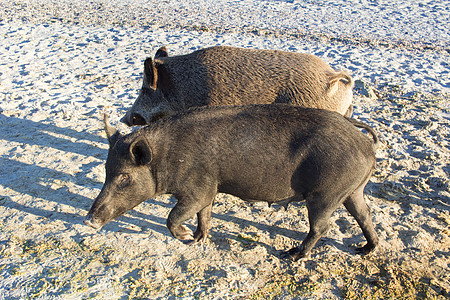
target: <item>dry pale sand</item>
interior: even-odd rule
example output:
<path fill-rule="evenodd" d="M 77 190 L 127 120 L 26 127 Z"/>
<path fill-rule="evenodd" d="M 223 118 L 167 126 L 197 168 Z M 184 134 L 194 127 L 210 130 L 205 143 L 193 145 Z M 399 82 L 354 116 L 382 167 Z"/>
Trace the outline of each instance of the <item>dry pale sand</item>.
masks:
<path fill-rule="evenodd" d="M 133 21 L 139 1 L 113 1 L 109 10 L 103 1 L 52 2 L 42 1 L 0 1 L 0 299 L 134 299 L 138 298 L 165 299 L 233 299 L 237 298 L 318 299 L 417 298 L 442 299 L 450 297 L 450 165 L 449 44 L 448 31 L 442 27 L 450 8 L 445 0 L 410 5 L 411 21 L 400 13 L 397 29 L 394 9 L 384 2 L 357 9 L 358 21 L 378 12 L 393 23 L 371 20 L 354 30 L 361 34 L 369 27 L 368 34 L 354 37 L 345 23 L 324 28 L 313 22 L 299 35 L 290 18 L 280 20 L 280 15 L 314 8 L 311 1 L 243 1 L 248 19 L 242 17 L 239 22 L 230 17 L 238 10 L 234 2 L 218 1 L 217 7 L 205 0 L 205 10 L 230 8 L 220 18 L 200 19 L 194 8 L 203 1 L 185 1 L 178 7 L 171 1 L 147 6 L 141 23 Z M 104 167 L 108 147 L 100 120 L 103 112 L 110 113 L 113 124 L 125 132 L 131 131 L 118 121 L 134 101 L 140 87 L 143 60 L 162 45 L 167 45 L 172 55 L 187 53 L 200 48 L 218 44 L 314 53 L 338 69 L 347 69 L 357 80 L 354 117 L 374 126 L 383 142 L 377 152 L 378 168 L 366 189 L 366 197 L 381 242 L 375 252 L 365 257 L 356 255 L 354 249 L 365 242 L 357 223 L 342 206 L 333 216 L 329 232 L 314 248 L 310 259 L 293 263 L 279 258 L 279 252 L 299 243 L 308 232 L 307 210 L 303 203 L 292 204 L 286 209 L 261 203 L 251 205 L 228 195 L 218 194 L 213 210 L 211 237 L 206 245 L 188 246 L 173 238 L 165 226 L 165 220 L 176 199 L 167 196 L 151 199 L 97 231 L 82 224 L 87 212 L 101 188 L 105 176 Z M 263 4 L 278 14 L 262 16 Z M 338 1 L 328 1 L 330 13 L 339 8 Z M 267 25 L 262 32 L 254 30 L 261 22 Z M 396 32 L 411 30 L 402 40 Z M 144 23 L 146 17 L 161 21 Z M 421 16 L 433 21 L 419 22 Z"/>

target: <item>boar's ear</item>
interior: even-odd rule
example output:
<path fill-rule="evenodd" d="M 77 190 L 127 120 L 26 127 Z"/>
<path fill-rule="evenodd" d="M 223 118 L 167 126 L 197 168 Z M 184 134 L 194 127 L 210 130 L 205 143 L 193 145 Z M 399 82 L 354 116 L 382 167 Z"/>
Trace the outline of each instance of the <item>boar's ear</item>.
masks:
<path fill-rule="evenodd" d="M 145 60 L 144 65 L 144 83 L 148 85 L 147 88 L 153 89 L 154 91 L 157 87 L 157 79 L 158 81 L 157 71 L 156 67 L 152 59 L 150 57 Z"/>
<path fill-rule="evenodd" d="M 152 158 L 152 151 L 145 138 L 141 136 L 134 141 L 130 144 L 130 150 L 129 148 L 131 158 L 135 163 L 137 166 L 145 165 L 151 162 Z"/>
<path fill-rule="evenodd" d="M 105 131 L 107 135 L 108 140 L 110 144 L 112 147 L 121 136 L 120 132 L 114 127 L 109 124 L 108 120 L 108 116 L 105 112 L 104 117 Z"/>
<path fill-rule="evenodd" d="M 166 47 L 164 46 L 160 48 L 159 48 L 156 53 L 154 58 L 156 59 L 162 57 L 168 57 L 168 52 Z"/>

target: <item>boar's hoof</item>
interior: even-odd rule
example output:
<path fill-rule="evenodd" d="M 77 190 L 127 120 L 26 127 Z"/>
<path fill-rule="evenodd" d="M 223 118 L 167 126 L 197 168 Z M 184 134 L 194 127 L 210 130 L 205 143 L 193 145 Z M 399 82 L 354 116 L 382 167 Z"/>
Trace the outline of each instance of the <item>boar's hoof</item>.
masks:
<path fill-rule="evenodd" d="M 369 254 L 375 247 L 375 245 L 372 245 L 368 243 L 364 246 L 356 249 L 356 253 L 363 256 Z"/>
<path fill-rule="evenodd" d="M 206 242 L 208 237 L 208 232 L 201 231 L 197 230 L 194 235 L 194 239 L 188 243 L 189 245 L 202 244 Z"/>
<path fill-rule="evenodd" d="M 146 125 L 146 121 L 144 119 L 141 115 L 136 113 L 132 113 L 131 116 L 131 124 L 132 126 L 137 125 Z"/>
<path fill-rule="evenodd" d="M 295 247 L 287 251 L 286 251 L 281 254 L 281 258 L 285 259 L 289 259 L 295 261 L 296 261 L 307 256 L 303 251 L 298 248 L 300 247 Z"/>
<path fill-rule="evenodd" d="M 178 227 L 171 229 L 171 232 L 174 237 L 180 240 L 191 240 L 194 238 L 193 235 L 192 231 L 187 228 L 186 226 L 182 225 L 178 226 Z"/>
<path fill-rule="evenodd" d="M 86 225 L 96 229 L 99 229 L 101 226 L 102 225 L 98 223 L 90 217 L 89 217 L 84 221 L 85 225 Z"/>

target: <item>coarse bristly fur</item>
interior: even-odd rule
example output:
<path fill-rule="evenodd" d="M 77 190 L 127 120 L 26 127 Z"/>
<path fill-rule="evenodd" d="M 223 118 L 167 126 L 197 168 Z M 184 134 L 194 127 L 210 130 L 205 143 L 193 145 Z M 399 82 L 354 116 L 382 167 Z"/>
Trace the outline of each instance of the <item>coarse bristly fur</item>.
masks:
<path fill-rule="evenodd" d="M 352 89 L 354 84 L 351 76 L 344 71 L 335 71 L 326 63 L 316 56 L 310 54 L 290 52 L 277 50 L 266 50 L 248 49 L 223 46 L 217 46 L 199 50 L 186 55 L 170 57 L 164 47 L 158 50 L 154 59 L 146 58 L 144 65 L 143 84 L 138 98 L 122 120 L 129 125 L 145 125 L 157 119 L 197 106 L 238 105 L 280 103 L 286 103 L 306 107 L 326 109 L 350 116 L 352 112 Z"/>
<path fill-rule="evenodd" d="M 327 231 L 329 219 L 338 206 L 343 204 L 358 222 L 368 243 L 359 250 L 365 254 L 374 249 L 379 240 L 372 223 L 369 210 L 363 196 L 363 190 L 370 177 L 375 166 L 375 145 L 377 140 L 375 132 L 363 123 L 353 123 L 335 112 L 287 105 L 251 105 L 196 108 L 171 117 L 165 118 L 125 136 L 106 123 L 106 130 L 110 144 L 110 148 L 106 164 L 106 180 L 102 190 L 90 210 L 86 224 L 98 228 L 149 198 L 162 194 L 173 194 L 177 199 L 177 203 L 168 216 L 167 226 L 175 238 L 200 242 L 206 240 L 210 227 L 210 220 L 213 201 L 217 192 L 228 193 L 249 201 L 265 201 L 269 202 L 306 200 L 310 224 L 310 232 L 301 245 L 290 250 L 284 255 L 297 259 L 307 256 L 320 237 Z M 193 235 L 182 223 L 197 214 L 199 226 Z M 374 139 L 369 138 L 353 125 L 367 129 Z"/>

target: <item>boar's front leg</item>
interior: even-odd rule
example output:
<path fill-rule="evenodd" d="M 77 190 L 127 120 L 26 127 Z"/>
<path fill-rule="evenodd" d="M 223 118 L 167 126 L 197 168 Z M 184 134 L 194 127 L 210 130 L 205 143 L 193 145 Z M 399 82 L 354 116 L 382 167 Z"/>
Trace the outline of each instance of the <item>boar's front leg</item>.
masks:
<path fill-rule="evenodd" d="M 194 240 L 191 243 L 201 242 L 206 240 L 210 225 L 210 220 L 213 198 L 209 198 L 209 200 L 203 201 L 199 201 L 197 197 L 181 197 L 170 213 L 167 220 L 167 227 L 175 238 L 182 240 Z M 195 216 L 196 213 L 198 217 L 198 226 L 194 236 L 192 233 L 187 227 L 182 224 L 185 221 Z"/>
<path fill-rule="evenodd" d="M 170 211 L 167 221 L 167 226 L 173 236 L 178 239 L 183 240 L 193 239 L 193 234 L 185 225 L 181 224 L 188 219 L 194 216 L 197 212 L 197 207 L 185 203 L 178 201 L 174 208 Z"/>
<path fill-rule="evenodd" d="M 194 239 L 191 244 L 201 243 L 205 242 L 208 237 L 208 233 L 210 229 L 211 225 L 211 214 L 213 202 L 211 204 L 202 209 L 201 211 L 197 213 L 198 223 L 197 228 L 194 234 Z"/>

